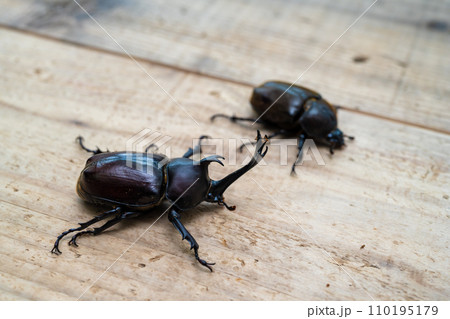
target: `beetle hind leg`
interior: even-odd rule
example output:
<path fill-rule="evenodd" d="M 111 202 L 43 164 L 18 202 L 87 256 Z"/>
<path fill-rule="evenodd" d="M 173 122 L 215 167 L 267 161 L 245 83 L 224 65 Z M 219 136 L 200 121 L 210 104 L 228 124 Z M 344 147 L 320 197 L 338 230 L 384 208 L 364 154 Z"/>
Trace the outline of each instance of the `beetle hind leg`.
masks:
<path fill-rule="evenodd" d="M 61 254 L 61 252 L 59 249 L 59 244 L 60 240 L 68 234 L 73 232 L 80 231 L 95 223 L 104 219 L 112 215 L 112 214 L 119 213 L 121 210 L 120 206 L 109 211 L 103 213 L 84 223 L 79 223 L 80 227 L 70 229 L 60 234 L 57 238 L 51 251 L 53 253 L 57 254 Z"/>
<path fill-rule="evenodd" d="M 202 265 L 207 268 L 212 272 L 213 272 L 212 265 L 215 265 L 215 263 L 209 263 L 204 260 L 200 258 L 198 252 L 199 246 L 195 239 L 187 230 L 181 222 L 180 219 L 181 216 L 174 210 L 172 209 L 168 215 L 169 219 L 169 220 L 180 233 L 182 236 L 183 241 L 185 239 L 190 243 L 191 247 L 190 249 L 194 249 L 194 254 L 197 261 Z"/>
<path fill-rule="evenodd" d="M 142 214 L 142 212 L 124 212 L 112 219 L 107 222 L 103 225 L 99 227 L 92 229 L 94 230 L 81 231 L 75 234 L 71 239 L 68 244 L 71 245 L 78 247 L 77 240 L 80 236 L 87 234 L 97 235 L 109 228 L 125 219 L 129 218 L 136 217 Z"/>
<path fill-rule="evenodd" d="M 90 149 L 85 146 L 84 145 L 84 138 L 82 136 L 78 136 L 76 139 L 76 140 L 79 144 L 82 149 L 90 153 L 93 153 L 95 155 L 103 153 L 109 152 L 109 150 L 103 151 L 98 148 L 98 146 L 96 150 L 94 150 Z"/>

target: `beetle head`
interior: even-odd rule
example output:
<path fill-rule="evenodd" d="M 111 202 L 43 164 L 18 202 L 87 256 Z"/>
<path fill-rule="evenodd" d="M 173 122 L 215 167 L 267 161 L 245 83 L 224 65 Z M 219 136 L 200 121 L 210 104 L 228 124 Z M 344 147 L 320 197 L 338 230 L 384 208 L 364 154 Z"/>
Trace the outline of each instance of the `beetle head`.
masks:
<path fill-rule="evenodd" d="M 336 128 L 327 135 L 327 140 L 330 144 L 336 146 L 334 147 L 338 148 L 342 146 L 345 145 L 344 136 L 343 132 L 340 129 Z"/>
<path fill-rule="evenodd" d="M 347 138 L 353 140 L 354 138 L 353 136 L 349 136 L 344 134 L 343 133 L 340 129 L 336 128 L 328 134 L 326 138 L 330 145 L 330 151 L 333 155 L 333 149 L 338 148 L 339 148 L 346 145 L 345 144 L 344 138 Z"/>
<path fill-rule="evenodd" d="M 218 181 L 210 180 L 208 169 L 210 163 L 215 162 L 223 166 L 223 164 L 220 160 L 222 156 L 215 155 L 207 157 L 199 161 L 194 161 L 188 158 L 177 158 L 173 159 L 167 164 L 166 169 L 167 184 L 166 191 L 166 198 L 173 203 L 174 206 L 182 210 L 193 208 L 203 201 L 214 202 L 226 206 L 229 210 L 234 210 L 235 206 L 228 206 L 224 201 L 223 194 L 228 187 L 244 174 L 256 165 L 265 155 L 267 151 L 264 147 L 268 140 L 266 136 L 263 140 L 258 130 L 256 150 L 252 158 L 248 164 Z"/>

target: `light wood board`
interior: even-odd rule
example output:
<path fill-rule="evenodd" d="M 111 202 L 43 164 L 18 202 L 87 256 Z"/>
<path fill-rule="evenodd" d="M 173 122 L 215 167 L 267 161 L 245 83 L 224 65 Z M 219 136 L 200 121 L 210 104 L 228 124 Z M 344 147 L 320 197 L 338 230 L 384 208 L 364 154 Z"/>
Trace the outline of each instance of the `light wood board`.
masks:
<path fill-rule="evenodd" d="M 392 83 L 403 77 L 397 93 L 405 114 L 408 106 L 414 105 L 423 115 L 399 119 L 394 112 L 379 117 L 380 107 L 394 107 L 383 102 L 393 98 L 384 89 L 392 90 L 390 82 L 379 79 L 386 87 L 369 86 L 371 91 L 358 91 L 359 98 L 365 96 L 367 114 L 356 111 L 351 89 L 359 77 L 372 81 L 373 72 L 379 72 L 385 62 L 372 58 L 362 66 L 368 73 L 354 71 L 353 64 L 342 66 L 325 57 L 310 74 L 309 85 L 347 106 L 339 114 L 340 128 L 357 139 L 331 157 L 325 147 L 318 147 L 325 166 L 308 161 L 298 168 L 298 177 L 289 177 L 289 165 L 295 156 L 295 147 L 289 147 L 288 165 L 280 165 L 279 147 L 272 145 L 264 163 L 256 167 L 226 191 L 227 202 L 238 206 L 234 213 L 207 202 L 183 215 L 183 222 L 200 244 L 200 254 L 206 260 L 216 262 L 214 274 L 197 264 L 189 248 L 165 216 L 152 225 L 168 206 L 162 207 L 142 218 L 128 221 L 97 237 L 81 237 L 78 248 L 68 247 L 66 239 L 61 246 L 62 256 L 49 253 L 55 238 L 62 231 L 90 218 L 103 210 L 85 204 L 76 196 L 75 183 L 88 156 L 73 140 L 83 134 L 88 145 L 122 151 L 128 138 L 146 127 L 173 137 L 170 143 L 174 156 L 180 156 L 192 143 L 192 139 L 204 134 L 225 139 L 254 138 L 255 127 L 234 125 L 222 119 L 210 124 L 209 115 L 219 112 L 253 115 L 247 102 L 252 88 L 242 81 L 257 83 L 273 76 L 292 80 L 286 73 L 303 67 L 286 66 L 278 73 L 270 60 L 282 52 L 263 52 L 254 65 L 267 61 L 261 68 L 249 66 L 244 60 L 255 60 L 239 51 L 235 54 L 243 60 L 226 61 L 213 54 L 231 55 L 231 41 L 238 41 L 236 33 L 224 38 L 223 51 L 217 48 L 219 41 L 210 40 L 210 52 L 200 45 L 201 55 L 220 60 L 223 65 L 205 69 L 177 59 L 183 53 L 188 61 L 197 55 L 183 45 L 194 32 L 188 30 L 174 39 L 174 24 L 170 24 L 171 32 L 158 27 L 147 40 L 157 42 L 158 32 L 167 32 L 159 44 L 171 42 L 175 49 L 166 57 L 161 49 L 132 52 L 157 62 L 137 62 L 179 102 L 180 107 L 158 87 L 136 63 L 108 45 L 108 38 L 85 18 L 78 34 L 60 31 L 58 26 L 25 24 L 18 14 L 36 8 L 36 3 L 6 1 L 11 9 L 6 23 L 27 30 L 17 31 L 5 26 L 0 29 L 0 107 L 1 111 L 0 204 L 1 220 L 0 233 L 0 299 L 74 300 L 82 296 L 82 300 L 336 300 L 401 300 L 446 299 L 450 293 L 449 262 L 449 135 L 445 133 L 448 122 L 448 87 L 425 82 L 426 75 L 414 83 L 429 94 L 427 106 L 413 104 L 415 97 L 401 93 L 411 71 L 403 71 L 391 79 Z M 142 7 L 130 3 L 129 11 L 112 8 L 108 11 L 97 9 L 108 30 L 124 32 L 120 41 L 134 33 L 136 45 L 146 33 L 137 31 L 149 21 L 140 17 Z M 416 41 L 429 41 L 429 52 L 422 52 L 417 44 L 411 54 L 409 70 L 422 68 L 448 81 L 446 66 L 424 66 L 435 58 L 444 61 L 440 39 L 449 33 L 435 31 L 434 36 L 425 36 L 426 30 L 419 29 Z M 233 3 L 220 9 L 219 2 L 212 6 L 218 19 L 211 22 L 211 8 L 204 6 L 205 26 L 215 27 L 228 22 L 230 10 L 237 11 L 236 22 L 245 23 L 244 13 Z M 258 19 L 259 23 L 248 21 L 248 32 L 262 32 L 258 28 L 280 32 L 279 38 L 297 42 L 296 33 L 281 22 L 272 27 Z M 399 22 L 391 27 L 400 34 L 408 34 L 413 14 L 407 14 L 398 9 L 387 18 L 395 20 L 400 11 Z M 334 38 L 327 21 L 318 37 L 310 38 L 317 54 Z M 341 14 L 348 22 L 368 3 L 360 2 L 359 10 L 323 7 L 321 14 Z M 211 166 L 211 176 L 217 179 L 238 168 L 225 161 L 225 167 Z M 344 67 L 339 83 L 315 81 L 334 72 L 333 67 Z M 81 42 L 83 46 L 41 36 L 35 32 L 51 33 L 62 39 Z M 256 13 L 273 11 L 267 1 L 260 6 L 251 3 Z M 377 8 L 366 21 L 375 21 L 388 12 Z M 134 14 L 136 22 L 123 28 L 130 14 Z M 385 55 L 383 45 L 377 46 L 372 38 L 366 44 L 375 46 Z M 238 167 L 247 154 L 237 154 Z M 279 14 L 288 14 L 292 11 L 279 7 Z M 394 48 L 390 54 L 401 55 L 400 48 Z M 425 60 L 413 60 L 421 54 L 428 56 Z M 103 50 L 90 48 L 92 41 Z M 383 33 L 373 29 L 373 37 Z M 306 7 L 319 10 L 310 2 Z M 387 99 L 377 99 L 377 92 Z M 186 27 L 199 27 L 185 22 Z M 414 1 L 416 7 L 425 2 Z M 116 19 L 121 11 L 124 19 Z M 222 154 L 229 158 L 229 150 Z"/>
<path fill-rule="evenodd" d="M 370 0 L 359 1 L 349 0 L 336 2 L 332 0 L 306 1 L 233 0 L 229 1 L 171 1 L 169 6 L 165 0 L 152 1 L 140 0 L 118 1 L 78 1 L 107 32 L 109 36 L 80 9 L 73 0 L 36 1 L 24 0 L 0 0 L 0 5 L 10 9 L 0 12 L 0 23 L 92 47 L 109 50 L 125 56 L 123 49 L 134 56 L 193 72 L 254 86 L 270 79 L 279 79 L 313 87 L 328 99 L 353 110 L 445 132 L 450 132 L 449 108 L 446 99 L 450 93 L 450 31 L 428 28 L 429 23 L 438 21 L 449 24 L 450 1 L 401 0 L 393 1 L 378 1 L 361 19 L 357 20 L 374 1 Z M 356 57 L 367 58 L 362 64 L 353 62 Z"/>

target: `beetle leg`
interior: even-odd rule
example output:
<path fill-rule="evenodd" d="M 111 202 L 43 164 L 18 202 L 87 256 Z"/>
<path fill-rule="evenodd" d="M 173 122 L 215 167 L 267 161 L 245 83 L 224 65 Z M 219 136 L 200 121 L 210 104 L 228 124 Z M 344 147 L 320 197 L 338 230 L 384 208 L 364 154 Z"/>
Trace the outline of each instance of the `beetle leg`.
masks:
<path fill-rule="evenodd" d="M 334 154 L 334 149 L 336 145 L 335 143 L 331 143 L 330 146 L 329 150 L 332 155 Z"/>
<path fill-rule="evenodd" d="M 281 135 L 289 134 L 288 133 L 288 131 L 284 130 L 280 130 L 278 131 L 273 133 L 266 137 L 269 140 L 274 137 Z M 250 145 L 254 145 L 258 142 L 256 141 L 250 141 L 252 142 L 244 143 L 239 147 L 239 152 L 240 150 L 241 154 L 245 146 Z"/>
<path fill-rule="evenodd" d="M 225 203 L 223 198 L 219 200 L 218 203 L 220 207 L 221 205 L 225 206 L 228 210 L 233 211 L 237 208 L 236 207 L 235 205 L 230 206 Z"/>
<path fill-rule="evenodd" d="M 226 118 L 233 122 L 239 121 L 243 121 L 254 122 L 261 124 L 264 124 L 265 122 L 259 119 L 247 118 L 238 117 L 233 115 L 234 116 L 230 116 L 223 114 L 216 114 L 212 116 L 211 116 L 210 120 L 213 121 L 214 121 L 215 118 L 219 117 Z"/>
<path fill-rule="evenodd" d="M 97 146 L 97 149 L 95 150 L 90 149 L 84 146 L 83 141 L 84 143 L 84 138 L 82 136 L 78 136 L 76 139 L 77 143 L 78 142 L 82 149 L 86 151 L 94 154 L 95 155 L 97 154 L 109 152 L 109 150 L 105 151 L 101 151 Z"/>
<path fill-rule="evenodd" d="M 121 210 L 120 206 L 111 210 L 103 213 L 84 223 L 79 223 L 80 227 L 70 229 L 60 234 L 57 238 L 54 244 L 54 246 L 51 252 L 57 254 L 61 254 L 61 252 L 59 249 L 59 243 L 62 238 L 68 234 L 72 232 L 79 231 L 84 229 L 91 225 L 108 217 L 115 213 L 119 213 Z"/>
<path fill-rule="evenodd" d="M 150 149 L 154 149 L 156 153 L 157 150 L 158 152 L 159 147 L 154 143 L 151 144 L 145 148 L 144 153 L 147 153 Z"/>
<path fill-rule="evenodd" d="M 182 157 L 184 158 L 188 158 L 192 156 L 194 154 L 200 154 L 200 156 L 202 152 L 201 143 L 201 142 L 203 139 L 210 138 L 209 136 L 203 135 L 199 137 L 199 141 L 197 146 L 194 149 L 190 148 L 188 150 Z"/>
<path fill-rule="evenodd" d="M 298 151 L 296 160 L 293 164 L 291 170 L 291 176 L 296 176 L 295 167 L 300 160 L 301 160 L 303 153 L 303 146 L 306 139 L 306 136 L 303 134 L 301 134 L 298 139 Z"/>
<path fill-rule="evenodd" d="M 169 214 L 168 216 L 169 220 L 180 233 L 182 236 L 182 240 L 186 239 L 189 243 L 190 243 L 191 247 L 190 249 L 194 249 L 194 252 L 196 260 L 202 265 L 206 267 L 212 272 L 213 270 L 210 266 L 214 265 L 216 263 L 209 263 L 199 257 L 198 252 L 199 246 L 195 239 L 187 230 L 182 223 L 181 224 L 180 217 L 181 217 L 179 213 L 172 209 Z"/>
<path fill-rule="evenodd" d="M 68 244 L 71 245 L 78 247 L 76 241 L 78 237 L 83 235 L 86 234 L 90 234 L 97 235 L 109 228 L 125 219 L 129 218 L 136 217 L 142 214 L 142 212 L 124 212 L 112 219 L 107 222 L 103 225 L 92 230 L 82 231 L 75 234 L 71 239 Z"/>

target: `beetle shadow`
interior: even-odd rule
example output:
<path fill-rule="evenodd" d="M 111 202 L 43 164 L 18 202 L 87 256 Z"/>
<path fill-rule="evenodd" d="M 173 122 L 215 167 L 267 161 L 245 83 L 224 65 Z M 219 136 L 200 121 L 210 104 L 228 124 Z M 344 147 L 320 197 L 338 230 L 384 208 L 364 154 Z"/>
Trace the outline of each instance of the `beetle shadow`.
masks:
<path fill-rule="evenodd" d="M 192 209 L 184 211 L 181 214 L 182 222 L 186 224 L 185 226 L 188 227 L 188 225 L 194 225 L 197 219 L 201 218 L 202 215 L 207 214 L 217 213 L 221 211 L 221 210 L 225 210 L 226 211 L 225 207 L 212 203 L 203 202 L 203 203 Z"/>

